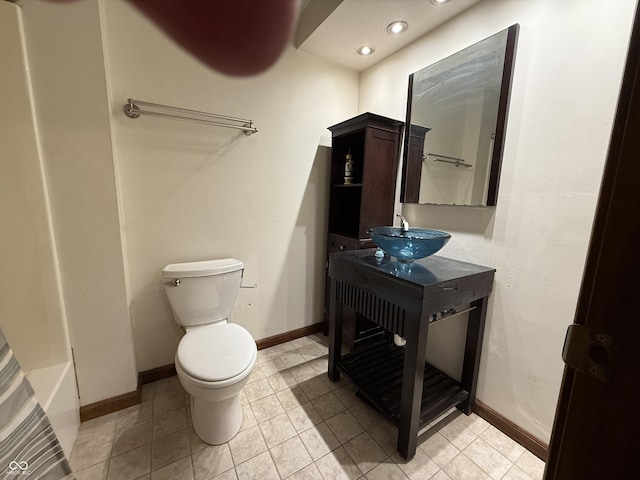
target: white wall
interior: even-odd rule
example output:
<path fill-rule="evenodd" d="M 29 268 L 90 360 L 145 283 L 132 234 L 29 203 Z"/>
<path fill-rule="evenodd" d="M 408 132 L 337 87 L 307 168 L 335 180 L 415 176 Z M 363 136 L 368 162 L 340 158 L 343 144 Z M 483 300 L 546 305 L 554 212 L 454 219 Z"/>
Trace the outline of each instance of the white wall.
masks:
<path fill-rule="evenodd" d="M 361 75 L 359 109 L 404 119 L 407 75 L 517 22 L 521 25 L 498 202 L 496 208 L 482 208 L 403 205 L 402 212 L 414 225 L 451 231 L 453 237 L 441 255 L 495 267 L 497 274 L 489 306 L 477 398 L 544 442 L 549 440 L 563 367 L 560 354 L 567 325 L 572 322 L 623 69 L 635 0 L 611 2 L 605 6 L 594 0 L 555 1 L 486 0 Z M 461 339 L 442 337 L 430 339 L 437 342 L 439 361 L 455 370 Z M 447 328 L 454 332 L 464 332 L 459 320 Z"/>
<path fill-rule="evenodd" d="M 137 373 L 125 286 L 124 263 L 121 243 L 118 205 L 110 130 L 109 113 L 98 1 L 94 0 L 61 4 L 41 1 L 25 2 L 23 9 L 25 29 L 36 104 L 37 117 L 45 162 L 59 262 L 62 276 L 65 305 L 76 363 L 76 370 L 82 406 L 135 390 L 137 386 Z"/>
<path fill-rule="evenodd" d="M 2 227 L 0 238 L 0 263 L 2 267 L 0 278 L 0 325 L 23 369 L 29 371 L 69 361 L 71 357 L 56 260 L 44 174 L 33 110 L 31 86 L 27 64 L 20 9 L 15 5 L 0 1 L 0 57 L 2 61 L 2 73 L 0 77 L 0 220 Z"/>
<path fill-rule="evenodd" d="M 172 363 L 181 332 L 175 324 L 161 282 L 161 269 L 170 263 L 235 256 L 245 263 L 244 284 L 257 284 L 259 288 L 240 290 L 233 319 L 248 329 L 256 340 L 322 321 L 327 192 L 328 156 L 326 127 L 357 114 L 358 74 L 290 48 L 274 67 L 260 76 L 245 79 L 225 77 L 209 70 L 179 48 L 123 0 L 104 2 L 111 97 L 109 106 L 113 117 L 124 237 L 126 245 L 130 290 L 130 307 L 138 366 L 141 371 Z M 122 106 L 128 98 L 253 119 L 260 132 L 248 137 L 238 131 L 150 117 L 131 120 L 122 113 Z"/>

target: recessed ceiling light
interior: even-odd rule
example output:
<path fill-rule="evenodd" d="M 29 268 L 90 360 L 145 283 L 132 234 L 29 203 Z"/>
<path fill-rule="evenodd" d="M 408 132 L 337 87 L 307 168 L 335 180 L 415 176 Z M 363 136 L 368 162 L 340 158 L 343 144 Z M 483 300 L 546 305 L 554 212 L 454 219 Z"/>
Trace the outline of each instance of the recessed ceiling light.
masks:
<path fill-rule="evenodd" d="M 398 34 L 402 33 L 408 29 L 408 25 L 406 22 L 402 21 L 397 21 L 390 23 L 387 27 L 387 32 L 390 34 Z"/>
<path fill-rule="evenodd" d="M 373 46 L 363 45 L 357 49 L 357 54 L 365 56 L 370 55 L 374 53 L 375 49 Z"/>
<path fill-rule="evenodd" d="M 450 2 L 450 0 L 430 0 L 430 2 L 434 5 L 440 5 L 445 4 Z"/>

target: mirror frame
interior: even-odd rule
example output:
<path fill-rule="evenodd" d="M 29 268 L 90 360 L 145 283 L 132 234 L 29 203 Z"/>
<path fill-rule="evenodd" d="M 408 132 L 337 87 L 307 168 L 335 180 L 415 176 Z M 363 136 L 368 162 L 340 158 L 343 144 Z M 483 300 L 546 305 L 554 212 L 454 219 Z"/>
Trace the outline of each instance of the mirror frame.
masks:
<path fill-rule="evenodd" d="M 495 135 L 494 148 L 490 167 L 489 184 L 485 206 L 496 206 L 504 145 L 513 72 L 513 67 L 519 30 L 519 24 L 515 24 L 507 28 L 506 46 L 501 85 Z M 420 183 L 422 170 L 423 152 L 411 153 L 411 146 L 412 132 L 415 139 L 417 135 L 424 135 L 424 127 L 415 126 L 411 125 L 411 116 L 413 92 L 413 84 L 414 72 L 409 76 L 407 102 L 407 110 L 404 137 L 401 189 L 400 199 L 401 203 L 410 203 L 419 204 Z M 449 59 L 457 54 L 457 52 L 441 60 Z M 426 203 L 432 205 L 442 205 Z"/>

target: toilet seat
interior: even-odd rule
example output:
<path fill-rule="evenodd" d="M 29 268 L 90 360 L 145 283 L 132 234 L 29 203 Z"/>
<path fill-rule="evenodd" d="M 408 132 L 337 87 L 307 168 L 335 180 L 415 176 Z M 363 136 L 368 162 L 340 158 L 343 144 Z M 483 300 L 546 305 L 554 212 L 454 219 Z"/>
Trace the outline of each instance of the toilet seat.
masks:
<path fill-rule="evenodd" d="M 231 323 L 223 323 L 200 328 L 186 333 L 180 342 L 176 354 L 176 360 L 187 374 L 199 380 L 207 382 L 221 382 L 238 376 L 253 366 L 257 350 L 255 342 L 249 332 L 239 325 Z"/>

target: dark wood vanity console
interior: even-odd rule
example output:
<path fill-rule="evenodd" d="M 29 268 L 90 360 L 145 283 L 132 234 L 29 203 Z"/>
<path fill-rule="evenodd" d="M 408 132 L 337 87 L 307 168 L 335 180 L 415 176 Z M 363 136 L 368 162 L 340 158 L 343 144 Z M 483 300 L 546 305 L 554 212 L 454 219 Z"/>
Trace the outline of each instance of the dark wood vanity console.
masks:
<path fill-rule="evenodd" d="M 488 296 L 492 289 L 495 269 L 435 256 L 403 264 L 389 255 L 378 261 L 374 255 L 375 249 L 332 253 L 329 264 L 330 290 L 329 360 L 328 375 L 333 380 L 339 380 L 341 372 L 358 388 L 361 395 L 399 427 L 397 450 L 408 460 L 415 455 L 418 432 L 437 416 L 453 406 L 457 406 L 468 416 L 474 403 Z M 457 381 L 427 363 L 425 357 L 429 324 L 435 318 L 446 320 L 454 308 L 468 304 L 470 308 L 461 380 Z M 407 341 L 404 347 L 397 346 L 391 341 L 383 341 L 342 357 L 342 320 L 343 306 L 347 306 L 381 326 L 389 332 L 398 334 Z"/>

